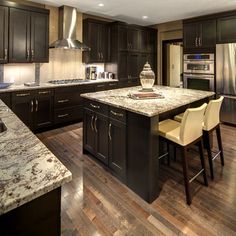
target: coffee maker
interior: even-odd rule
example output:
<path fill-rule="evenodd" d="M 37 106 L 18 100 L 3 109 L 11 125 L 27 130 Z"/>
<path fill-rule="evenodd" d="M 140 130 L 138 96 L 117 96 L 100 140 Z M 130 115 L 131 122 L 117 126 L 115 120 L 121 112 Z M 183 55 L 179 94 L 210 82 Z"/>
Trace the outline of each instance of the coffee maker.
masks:
<path fill-rule="evenodd" d="M 97 67 L 95 66 L 88 66 L 90 67 L 86 67 L 86 79 L 92 80 L 96 80 L 97 78 Z"/>

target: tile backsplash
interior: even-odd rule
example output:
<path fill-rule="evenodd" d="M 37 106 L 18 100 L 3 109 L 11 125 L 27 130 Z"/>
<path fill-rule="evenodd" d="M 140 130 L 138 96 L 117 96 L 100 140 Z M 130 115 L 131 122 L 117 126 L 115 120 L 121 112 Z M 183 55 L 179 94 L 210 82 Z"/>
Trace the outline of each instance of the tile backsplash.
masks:
<path fill-rule="evenodd" d="M 43 83 L 52 80 L 64 79 L 73 78 L 85 78 L 85 66 L 82 62 L 82 52 L 77 50 L 70 50 L 54 49 L 49 51 L 49 63 L 40 63 L 40 82 Z M 31 82 L 35 81 L 35 64 L 5 64 L 4 67 L 4 82 L 11 82 L 17 85 L 22 84 L 26 82 Z"/>

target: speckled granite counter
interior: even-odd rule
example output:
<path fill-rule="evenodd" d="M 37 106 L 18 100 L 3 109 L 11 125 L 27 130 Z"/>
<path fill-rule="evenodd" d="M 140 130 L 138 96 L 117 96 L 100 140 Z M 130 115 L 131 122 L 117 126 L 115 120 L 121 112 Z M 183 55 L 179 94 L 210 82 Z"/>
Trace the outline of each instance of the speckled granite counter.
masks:
<path fill-rule="evenodd" d="M 19 91 L 28 90 L 45 89 L 54 88 L 63 87 L 74 86 L 85 85 L 101 83 L 118 82 L 118 80 L 114 79 L 97 79 L 95 80 L 86 80 L 86 82 L 81 81 L 81 82 L 76 83 L 60 84 L 42 83 L 41 82 L 39 86 L 34 86 L 32 87 L 26 86 L 22 84 L 23 85 L 14 85 L 14 84 L 9 87 L 5 89 L 0 89 L 0 93 L 9 92 Z"/>
<path fill-rule="evenodd" d="M 141 87 L 135 87 L 119 89 L 112 91 L 113 90 L 93 93 L 81 94 L 82 97 L 96 101 L 126 110 L 146 116 L 151 117 L 179 107 L 214 95 L 214 92 L 210 92 L 195 90 L 168 87 L 164 86 L 154 86 L 154 92 L 161 94 L 165 97 L 157 99 L 135 100 L 127 96 L 131 93 L 136 93 L 140 91 Z"/>
<path fill-rule="evenodd" d="M 65 183 L 70 181 L 72 177 L 71 173 L 62 164 L 40 141 L 14 114 L 11 110 L 9 110 L 5 104 L 0 99 L 0 117 L 7 127 L 7 131 L 0 133 L 0 215 L 10 211 L 22 205 L 59 187 Z"/>

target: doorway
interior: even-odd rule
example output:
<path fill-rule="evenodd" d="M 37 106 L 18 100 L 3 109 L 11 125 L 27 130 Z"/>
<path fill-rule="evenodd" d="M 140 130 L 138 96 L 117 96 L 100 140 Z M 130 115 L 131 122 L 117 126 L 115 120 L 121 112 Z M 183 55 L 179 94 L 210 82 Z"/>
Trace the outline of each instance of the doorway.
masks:
<path fill-rule="evenodd" d="M 166 86 L 177 87 L 182 87 L 183 81 L 183 43 L 182 39 L 177 39 L 173 40 L 168 40 L 162 41 L 162 84 Z"/>

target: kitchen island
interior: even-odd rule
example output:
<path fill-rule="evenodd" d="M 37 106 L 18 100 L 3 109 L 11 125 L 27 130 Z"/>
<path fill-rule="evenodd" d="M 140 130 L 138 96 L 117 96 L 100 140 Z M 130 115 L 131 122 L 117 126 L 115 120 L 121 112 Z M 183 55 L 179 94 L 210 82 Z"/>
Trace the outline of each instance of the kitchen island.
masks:
<path fill-rule="evenodd" d="M 166 87 L 164 86 L 154 86 L 154 92 L 161 96 L 155 99 L 137 100 L 129 97 L 140 92 L 141 87 L 126 88 L 86 94 L 81 95 L 84 99 L 83 147 L 84 153 L 89 153 L 97 160 L 108 170 L 117 177 L 131 189 L 146 201 L 150 203 L 158 197 L 160 191 L 160 187 L 158 183 L 159 177 L 159 163 L 158 158 L 162 153 L 162 148 L 159 144 L 158 126 L 158 122 L 164 119 L 171 118 L 175 115 L 185 111 L 189 107 L 195 107 L 207 102 L 214 96 L 213 92 Z"/>
<path fill-rule="evenodd" d="M 0 221 L 1 235 L 60 235 L 61 190 L 61 186 L 71 180 L 72 176 L 70 172 L 65 167 L 40 141 L 6 105 L 0 99 L 0 117 L 6 126 L 6 130 L 0 133 Z"/>

